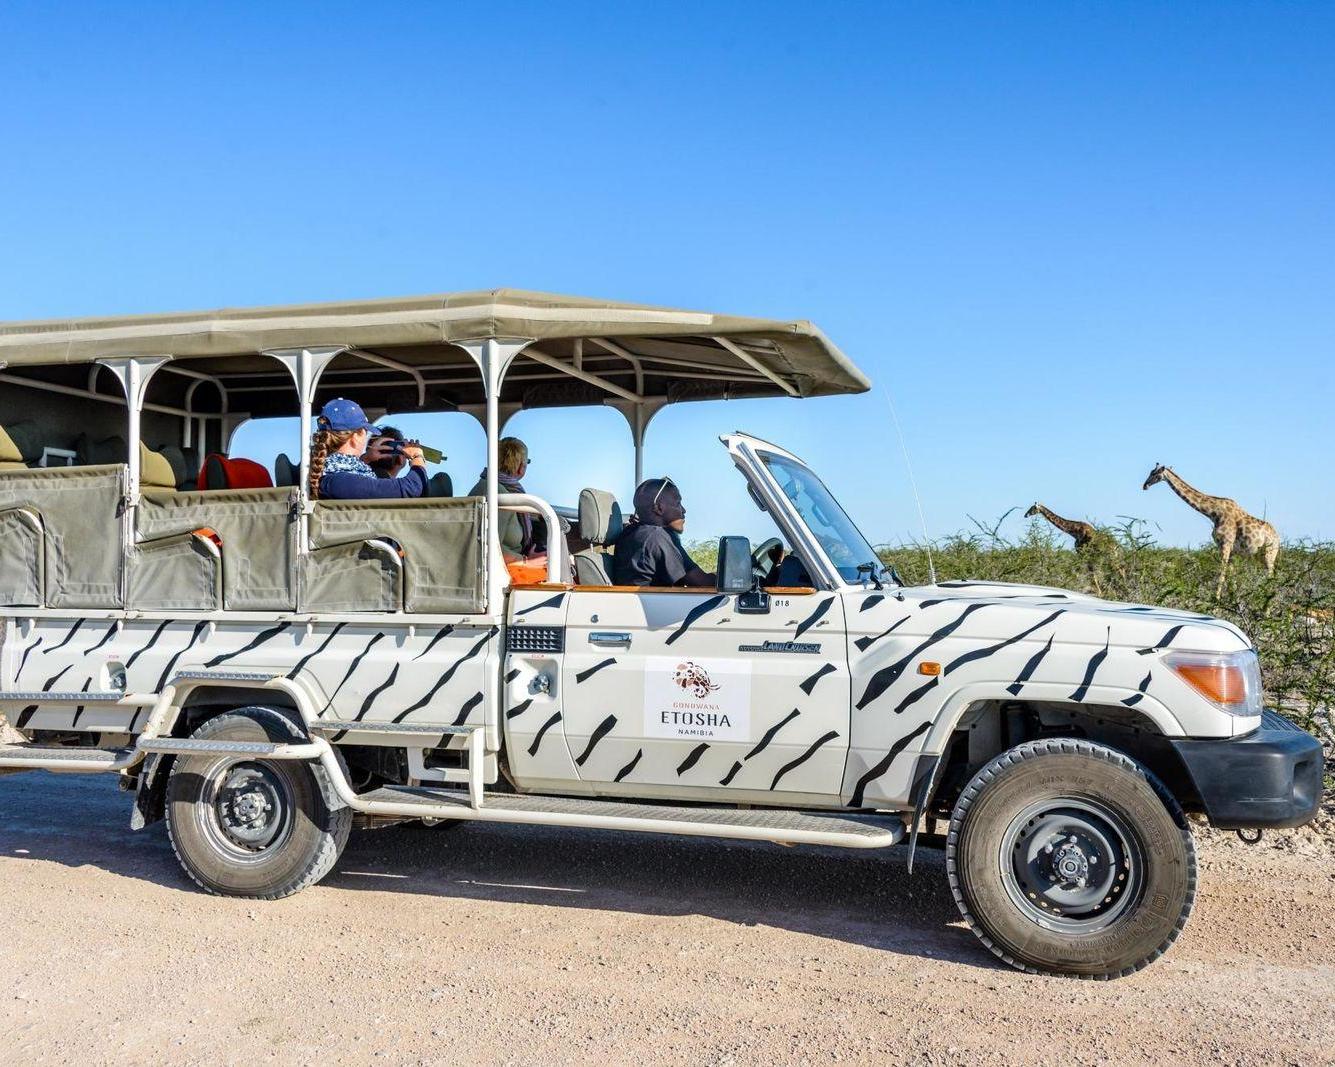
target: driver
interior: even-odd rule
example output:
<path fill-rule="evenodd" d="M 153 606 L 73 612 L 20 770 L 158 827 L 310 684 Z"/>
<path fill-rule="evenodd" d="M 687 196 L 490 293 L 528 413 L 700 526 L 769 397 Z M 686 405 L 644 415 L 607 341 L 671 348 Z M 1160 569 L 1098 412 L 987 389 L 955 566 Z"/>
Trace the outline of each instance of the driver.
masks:
<path fill-rule="evenodd" d="M 684 529 L 686 512 L 679 489 L 669 477 L 646 480 L 638 486 L 634 495 L 635 520 L 627 525 L 615 542 L 613 554 L 613 582 L 618 585 L 669 587 L 673 586 L 712 587 L 716 585 L 716 575 L 704 573 L 688 556 L 679 537 Z"/>

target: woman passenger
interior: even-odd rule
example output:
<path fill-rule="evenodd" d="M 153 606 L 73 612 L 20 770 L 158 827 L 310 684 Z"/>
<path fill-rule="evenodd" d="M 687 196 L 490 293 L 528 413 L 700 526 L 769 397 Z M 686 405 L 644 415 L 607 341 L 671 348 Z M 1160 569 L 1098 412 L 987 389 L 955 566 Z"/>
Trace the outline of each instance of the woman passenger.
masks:
<path fill-rule="evenodd" d="M 311 499 L 393 499 L 421 497 L 425 495 L 427 482 L 424 457 L 420 448 L 411 444 L 403 446 L 403 454 L 410 462 L 410 470 L 401 478 L 377 478 L 375 471 L 361 458 L 374 429 L 359 405 L 349 400 L 339 398 L 327 402 L 319 417 L 311 448 L 309 488 Z"/>
<path fill-rule="evenodd" d="M 499 521 L 499 537 L 503 555 L 507 563 L 523 561 L 537 562 L 545 561 L 546 552 L 540 547 L 546 540 L 545 523 L 525 512 L 501 511 Z M 521 481 L 528 469 L 529 457 L 526 443 L 515 437 L 501 438 L 498 444 L 498 486 L 501 493 L 524 494 L 525 490 Z M 487 472 L 485 468 L 469 496 L 486 496 Z"/>

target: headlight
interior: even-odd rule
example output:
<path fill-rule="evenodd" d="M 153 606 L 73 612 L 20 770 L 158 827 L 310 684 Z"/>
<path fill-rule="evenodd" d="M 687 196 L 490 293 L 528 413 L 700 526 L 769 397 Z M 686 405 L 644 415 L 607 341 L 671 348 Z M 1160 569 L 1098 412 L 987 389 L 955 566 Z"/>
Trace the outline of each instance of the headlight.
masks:
<path fill-rule="evenodd" d="M 1164 656 L 1164 662 L 1184 681 L 1206 700 L 1225 712 L 1241 717 L 1261 715 L 1262 709 L 1262 691 L 1258 657 L 1253 649 L 1229 653 L 1191 652 L 1187 651 L 1171 652 Z"/>

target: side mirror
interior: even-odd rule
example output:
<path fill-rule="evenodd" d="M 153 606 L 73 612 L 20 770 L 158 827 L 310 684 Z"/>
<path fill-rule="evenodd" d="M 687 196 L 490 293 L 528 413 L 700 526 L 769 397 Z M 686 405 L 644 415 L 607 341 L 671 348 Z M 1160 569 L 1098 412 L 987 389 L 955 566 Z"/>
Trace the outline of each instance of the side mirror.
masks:
<path fill-rule="evenodd" d="M 718 592 L 728 594 L 749 592 L 753 585 L 753 565 L 749 538 L 742 536 L 724 536 L 719 541 L 717 555 L 716 587 Z"/>

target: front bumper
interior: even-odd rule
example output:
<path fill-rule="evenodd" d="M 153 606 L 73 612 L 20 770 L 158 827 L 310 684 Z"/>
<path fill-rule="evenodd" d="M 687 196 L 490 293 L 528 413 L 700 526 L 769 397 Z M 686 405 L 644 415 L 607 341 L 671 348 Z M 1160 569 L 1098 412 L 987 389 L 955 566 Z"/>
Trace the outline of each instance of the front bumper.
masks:
<path fill-rule="evenodd" d="M 1212 825 L 1220 829 L 1285 828 L 1305 824 L 1315 816 L 1322 797 L 1323 751 L 1318 740 L 1274 712 L 1266 711 L 1260 728 L 1236 739 L 1171 740 L 1187 771 Z"/>

